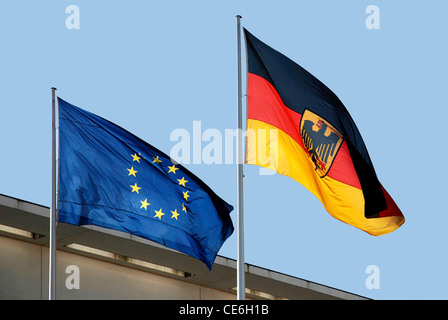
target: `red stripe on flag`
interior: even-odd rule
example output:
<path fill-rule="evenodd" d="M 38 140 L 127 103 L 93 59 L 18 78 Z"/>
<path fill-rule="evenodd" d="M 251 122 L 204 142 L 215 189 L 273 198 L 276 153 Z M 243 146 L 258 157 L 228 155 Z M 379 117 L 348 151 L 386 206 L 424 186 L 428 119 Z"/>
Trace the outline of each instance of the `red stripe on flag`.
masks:
<path fill-rule="evenodd" d="M 304 149 L 303 142 L 300 133 L 300 123 L 302 115 L 287 107 L 284 103 L 276 90 L 269 81 L 255 74 L 249 73 L 248 76 L 248 119 L 252 119 L 262 121 L 276 127 L 286 133 L 292 138 Z M 362 189 L 354 167 L 348 148 L 347 143 L 344 141 L 328 173 L 329 177 L 357 188 Z"/>

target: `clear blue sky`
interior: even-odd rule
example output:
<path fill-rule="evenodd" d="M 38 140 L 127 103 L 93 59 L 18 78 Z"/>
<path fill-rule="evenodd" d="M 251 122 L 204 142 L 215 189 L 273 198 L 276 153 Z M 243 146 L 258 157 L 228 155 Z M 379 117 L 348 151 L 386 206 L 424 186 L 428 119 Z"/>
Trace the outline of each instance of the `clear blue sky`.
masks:
<path fill-rule="evenodd" d="M 447 197 L 446 142 L 448 52 L 446 18 L 448 3 L 444 1 L 314 1 L 179 1 L 12 1 L 0 3 L 0 31 L 2 42 L 0 53 L 0 193 L 49 206 L 51 197 L 51 86 L 58 87 L 57 95 L 65 100 L 114 122 L 167 153 L 177 142 L 169 140 L 174 129 L 185 129 L 192 135 L 193 121 L 201 121 L 202 131 L 215 128 L 224 135 L 224 130 L 236 128 L 236 14 L 243 15 L 242 24 L 257 37 L 303 66 L 335 92 L 352 115 L 364 139 L 380 180 L 401 209 L 407 220 L 399 230 L 381 237 L 374 237 L 332 218 L 313 195 L 292 179 L 280 175 L 260 176 L 258 167 L 245 165 L 245 250 L 247 263 L 376 299 L 448 299 L 448 261 L 446 254 L 448 212 L 445 203 Z M 236 166 L 229 164 L 202 164 L 185 165 L 227 201 L 236 207 Z M 372 3 L 380 9 L 380 30 L 366 29 L 366 7 Z M 66 7 L 75 3 L 80 11 L 80 29 L 66 29 Z M 380 289 L 367 289 L 365 283 L 368 265 L 377 265 L 380 271 Z M 236 259 L 236 231 L 220 251 L 219 255 Z M 236 227 L 236 210 L 231 215 Z"/>

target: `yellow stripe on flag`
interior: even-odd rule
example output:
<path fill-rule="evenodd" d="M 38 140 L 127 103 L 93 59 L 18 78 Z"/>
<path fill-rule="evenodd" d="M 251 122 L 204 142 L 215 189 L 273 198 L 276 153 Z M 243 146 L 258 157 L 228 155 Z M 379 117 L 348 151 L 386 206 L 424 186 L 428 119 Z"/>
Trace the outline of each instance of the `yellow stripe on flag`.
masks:
<path fill-rule="evenodd" d="M 382 235 L 394 231 L 404 222 L 403 216 L 395 216 L 367 219 L 364 215 L 364 199 L 362 190 L 326 176 L 322 178 L 315 172 L 315 167 L 303 149 L 296 141 L 283 131 L 271 125 L 259 120 L 248 119 L 247 132 L 246 163 L 271 169 L 282 175 L 288 176 L 300 183 L 317 197 L 323 204 L 326 209 L 334 218 L 358 228 L 374 236 Z"/>

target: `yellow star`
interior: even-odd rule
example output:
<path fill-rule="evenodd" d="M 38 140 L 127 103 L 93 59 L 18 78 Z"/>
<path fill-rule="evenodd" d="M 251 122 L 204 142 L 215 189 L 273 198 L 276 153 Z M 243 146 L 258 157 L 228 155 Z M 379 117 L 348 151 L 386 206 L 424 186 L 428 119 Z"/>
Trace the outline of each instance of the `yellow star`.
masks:
<path fill-rule="evenodd" d="M 161 163 L 162 162 L 159 158 L 159 156 L 155 156 L 157 157 L 153 157 L 153 163 L 157 162 L 155 163 Z"/>
<path fill-rule="evenodd" d="M 181 185 L 185 187 L 185 183 L 186 183 L 189 181 L 184 179 L 186 178 L 182 177 L 182 179 L 176 179 L 179 181 L 179 185 Z"/>
<path fill-rule="evenodd" d="M 180 169 L 178 167 L 177 169 L 173 163 L 173 166 L 168 166 L 169 170 L 170 169 L 168 173 L 173 172 L 175 174 L 176 174 L 176 170 Z"/>
<path fill-rule="evenodd" d="M 188 193 L 189 191 L 185 191 L 187 192 L 183 192 L 184 197 L 187 201 L 189 196 Z"/>
<path fill-rule="evenodd" d="M 182 204 L 182 211 L 188 212 L 187 211 L 187 209 L 183 203 Z"/>
<path fill-rule="evenodd" d="M 173 210 L 175 211 L 171 211 L 172 215 L 173 216 L 170 218 L 175 218 L 177 220 L 178 215 L 179 217 L 179 213 L 177 213 L 177 209 Z"/>
<path fill-rule="evenodd" d="M 140 201 L 142 204 L 140 208 L 145 208 L 143 209 L 147 210 L 147 206 L 151 204 L 147 202 L 147 199 L 143 200 L 145 201 Z"/>
<path fill-rule="evenodd" d="M 138 187 L 137 184 L 136 182 L 134 186 L 131 185 L 130 187 L 132 188 L 132 192 L 137 192 L 139 195 L 139 189 L 141 189 L 141 187 Z"/>
<path fill-rule="evenodd" d="M 141 158 L 135 153 L 134 155 L 130 155 L 133 157 L 133 161 L 136 161 L 140 163 L 139 161 Z"/>
<path fill-rule="evenodd" d="M 166 214 L 162 212 L 162 207 L 159 211 L 155 210 L 154 211 L 156 212 L 156 216 L 155 214 L 154 218 L 157 217 L 161 220 L 161 217 Z"/>
<path fill-rule="evenodd" d="M 139 171 L 135 171 L 132 166 L 131 169 L 127 169 L 129 172 L 129 176 L 132 175 L 135 177 L 137 176 L 135 174 Z"/>

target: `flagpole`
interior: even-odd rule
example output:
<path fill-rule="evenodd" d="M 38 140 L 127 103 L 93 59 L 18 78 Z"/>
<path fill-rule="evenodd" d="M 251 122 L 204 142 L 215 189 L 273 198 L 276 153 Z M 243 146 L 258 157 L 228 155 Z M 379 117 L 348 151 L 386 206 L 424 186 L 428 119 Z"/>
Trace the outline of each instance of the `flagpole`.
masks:
<path fill-rule="evenodd" d="M 238 208 L 238 221 L 237 225 L 238 231 L 237 244 L 238 248 L 237 253 L 238 258 L 237 261 L 237 300 L 245 300 L 245 273 L 244 250 L 244 230 L 243 207 L 243 156 L 242 133 L 242 86 L 241 63 L 241 29 L 240 22 L 241 16 L 237 14 L 237 35 L 238 77 L 238 118 L 237 151 L 237 182 L 238 196 L 237 200 Z"/>
<path fill-rule="evenodd" d="M 56 191 L 57 193 L 56 184 L 56 173 L 57 175 L 56 166 L 56 113 L 55 94 L 56 88 L 53 87 L 51 88 L 52 92 L 52 181 L 50 219 L 50 231 L 49 254 L 49 300 L 55 300 L 55 291 L 56 269 L 56 224 L 57 210 Z"/>

